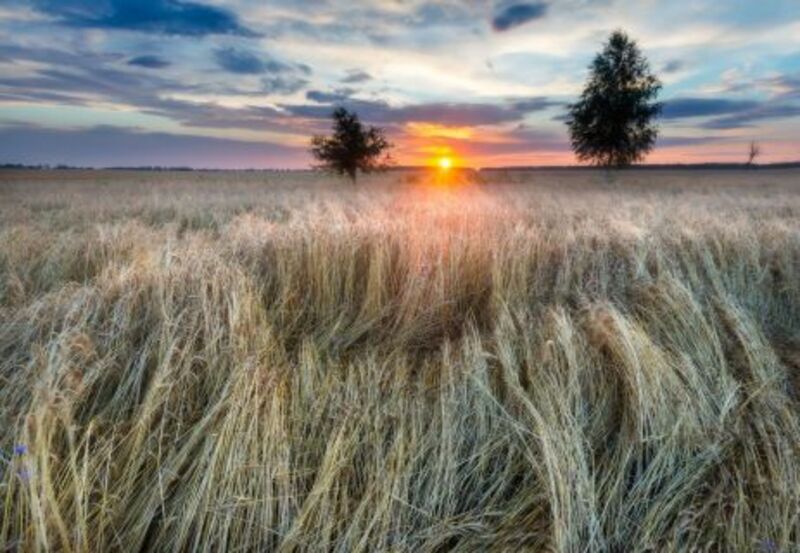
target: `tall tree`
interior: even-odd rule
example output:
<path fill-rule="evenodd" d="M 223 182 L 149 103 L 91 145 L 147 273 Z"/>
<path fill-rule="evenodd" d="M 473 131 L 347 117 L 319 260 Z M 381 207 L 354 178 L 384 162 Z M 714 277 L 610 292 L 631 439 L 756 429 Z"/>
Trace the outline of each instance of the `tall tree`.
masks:
<path fill-rule="evenodd" d="M 661 87 L 660 81 L 650 70 L 649 65 L 634 41 L 621 31 L 615 31 L 590 66 L 590 75 L 578 102 L 569 106 L 569 115 L 567 121 L 572 146 L 578 159 L 609 167 L 623 167 L 640 160 L 654 147 L 658 131 L 654 120 L 661 112 L 662 104 L 655 102 Z"/>
<path fill-rule="evenodd" d="M 341 175 L 346 175 L 355 183 L 359 172 L 367 173 L 385 167 L 388 162 L 388 150 L 392 147 L 386 138 L 383 129 L 370 126 L 366 127 L 361 123 L 357 114 L 339 106 L 332 114 L 333 124 L 333 134 L 329 136 L 318 135 L 313 137 L 311 143 L 311 152 L 314 157 L 321 162 L 320 166 L 333 171 Z"/>

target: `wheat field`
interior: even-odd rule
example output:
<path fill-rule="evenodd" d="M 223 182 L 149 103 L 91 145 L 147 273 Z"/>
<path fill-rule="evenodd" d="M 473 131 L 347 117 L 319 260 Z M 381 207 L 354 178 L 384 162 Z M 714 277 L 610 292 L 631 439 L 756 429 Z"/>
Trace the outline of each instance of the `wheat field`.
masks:
<path fill-rule="evenodd" d="M 349 184 L 311 173 L 4 172 L 0 174 L 0 540 L 3 551 L 751 551 L 777 553 L 800 548 L 800 171 L 644 171 L 559 171 L 432 174 L 394 172 Z"/>

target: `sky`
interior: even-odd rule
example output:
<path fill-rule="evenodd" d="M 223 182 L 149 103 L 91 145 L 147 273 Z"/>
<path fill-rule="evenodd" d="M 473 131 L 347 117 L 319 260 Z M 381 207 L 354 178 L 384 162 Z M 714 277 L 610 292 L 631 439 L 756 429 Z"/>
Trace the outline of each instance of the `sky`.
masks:
<path fill-rule="evenodd" d="M 397 164 L 429 164 L 442 155 L 472 167 L 574 164 L 564 119 L 567 105 L 579 96 L 590 62 L 612 31 L 622 29 L 635 39 L 664 85 L 659 98 L 664 104 L 658 142 L 647 163 L 743 162 L 752 139 L 761 143 L 763 163 L 800 159 L 800 0 L 517 0 L 0 0 L 0 163 L 63 164 L 86 166 L 187 166 L 201 168 L 305 168 L 312 162 L 308 152 L 310 136 L 329 131 L 331 111 L 340 104 L 356 111 L 365 123 L 383 127 L 394 146 L 393 157 Z"/>

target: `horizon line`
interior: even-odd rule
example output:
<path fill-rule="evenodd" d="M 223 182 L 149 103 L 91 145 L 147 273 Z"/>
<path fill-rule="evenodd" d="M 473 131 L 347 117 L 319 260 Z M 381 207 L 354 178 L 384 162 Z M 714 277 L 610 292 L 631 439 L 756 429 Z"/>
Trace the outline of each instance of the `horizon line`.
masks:
<path fill-rule="evenodd" d="M 796 160 L 753 164 L 743 162 L 731 162 L 715 161 L 691 163 L 643 163 L 620 168 L 588 164 L 556 165 L 512 165 L 479 167 L 463 165 L 451 167 L 449 171 L 478 171 L 563 170 L 603 170 L 614 169 L 618 170 L 655 169 L 755 169 L 800 168 L 800 159 Z M 146 165 L 118 166 L 76 166 L 64 164 L 47 164 L 1 163 L 0 171 L 7 170 L 60 170 L 64 171 L 79 170 L 114 171 L 160 171 L 191 172 L 195 171 L 232 172 L 325 172 L 327 170 L 313 167 L 299 168 L 273 167 L 244 167 L 234 168 Z M 428 165 L 395 165 L 374 172 L 438 170 L 436 167 Z"/>

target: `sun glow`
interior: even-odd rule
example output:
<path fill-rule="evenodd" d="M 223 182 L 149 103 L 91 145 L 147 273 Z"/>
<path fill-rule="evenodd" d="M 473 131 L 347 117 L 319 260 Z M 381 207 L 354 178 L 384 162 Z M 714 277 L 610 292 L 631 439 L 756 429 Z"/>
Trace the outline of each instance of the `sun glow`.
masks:
<path fill-rule="evenodd" d="M 453 164 L 452 158 L 448 157 L 440 157 L 437 161 L 438 166 L 440 170 L 445 171 L 449 170 Z"/>

